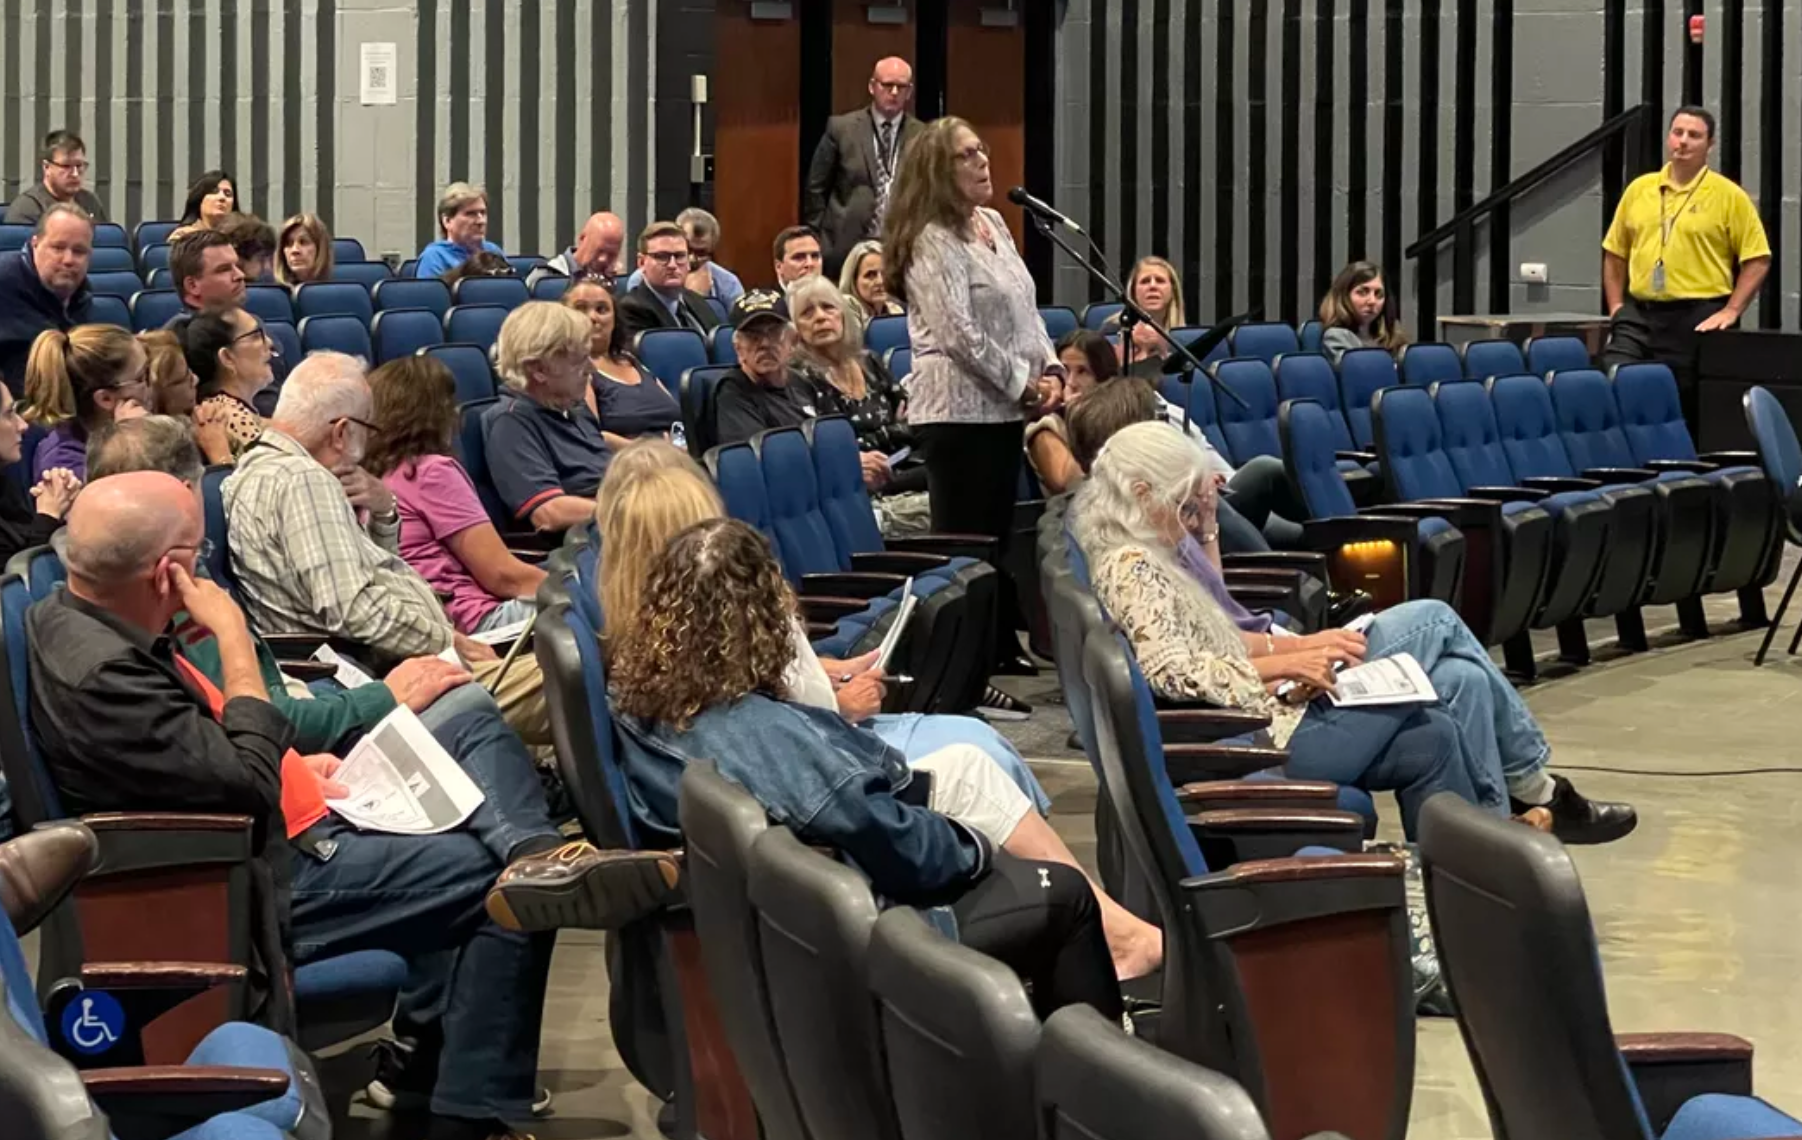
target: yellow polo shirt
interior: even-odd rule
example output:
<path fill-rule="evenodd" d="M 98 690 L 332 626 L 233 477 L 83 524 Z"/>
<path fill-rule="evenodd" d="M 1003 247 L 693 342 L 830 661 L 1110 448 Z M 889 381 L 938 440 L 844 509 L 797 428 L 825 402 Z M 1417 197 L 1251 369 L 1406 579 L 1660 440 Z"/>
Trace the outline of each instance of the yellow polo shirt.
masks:
<path fill-rule="evenodd" d="M 1628 292 L 1634 298 L 1651 301 L 1689 300 L 1725 297 L 1733 291 L 1737 264 L 1772 254 L 1758 211 L 1746 191 L 1717 171 L 1706 169 L 1686 185 L 1673 182 L 1668 163 L 1662 170 L 1637 177 L 1624 192 L 1602 245 L 1604 250 L 1628 261 Z M 1663 258 L 1665 272 L 1664 290 L 1653 290 L 1654 266 Z"/>

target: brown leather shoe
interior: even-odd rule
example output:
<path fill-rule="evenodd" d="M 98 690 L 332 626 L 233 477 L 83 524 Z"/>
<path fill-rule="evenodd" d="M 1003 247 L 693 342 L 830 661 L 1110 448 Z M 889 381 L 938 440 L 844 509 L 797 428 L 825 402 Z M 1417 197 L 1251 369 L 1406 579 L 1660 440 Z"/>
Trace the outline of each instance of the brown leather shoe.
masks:
<path fill-rule="evenodd" d="M 87 827 L 77 822 L 63 822 L 35 829 L 0 845 L 0 905 L 21 937 L 37 926 L 89 871 L 98 855 L 98 841 Z"/>
<path fill-rule="evenodd" d="M 504 928 L 521 932 L 568 928 L 617 929 L 660 908 L 676 897 L 681 872 L 678 853 L 666 851 L 601 850 L 586 842 L 572 842 L 548 852 L 519 859 L 505 869 L 487 895 L 486 908 L 491 919 Z"/>

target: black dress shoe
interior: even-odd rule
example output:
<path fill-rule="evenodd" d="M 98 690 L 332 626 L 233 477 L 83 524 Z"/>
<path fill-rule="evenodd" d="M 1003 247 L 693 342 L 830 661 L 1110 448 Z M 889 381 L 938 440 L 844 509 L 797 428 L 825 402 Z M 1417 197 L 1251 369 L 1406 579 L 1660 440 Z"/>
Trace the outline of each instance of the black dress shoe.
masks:
<path fill-rule="evenodd" d="M 1554 775 L 1552 779 L 1555 789 L 1552 799 L 1545 805 L 1531 805 L 1510 796 L 1512 812 L 1518 816 L 1533 806 L 1543 806 L 1549 809 L 1553 818 L 1552 833 L 1564 843 L 1572 845 L 1591 845 L 1611 842 L 1630 834 L 1637 826 L 1637 813 L 1629 804 L 1589 800 L 1578 792 L 1568 779 Z"/>
<path fill-rule="evenodd" d="M 1021 653 L 998 662 L 991 670 L 991 675 L 1014 676 L 1038 676 L 1039 667 L 1029 658 Z"/>

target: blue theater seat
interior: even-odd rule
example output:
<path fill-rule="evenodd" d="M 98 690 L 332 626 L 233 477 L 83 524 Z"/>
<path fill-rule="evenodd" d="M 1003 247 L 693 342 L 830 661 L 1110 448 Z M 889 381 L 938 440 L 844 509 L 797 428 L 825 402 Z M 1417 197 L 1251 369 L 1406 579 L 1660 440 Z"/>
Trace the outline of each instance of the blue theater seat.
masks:
<path fill-rule="evenodd" d="M 1770 390 L 1762 386 L 1752 386 L 1742 399 L 1748 431 L 1755 441 L 1760 465 L 1774 486 L 1792 488 L 1802 486 L 1802 445 L 1782 404 Z M 1755 664 L 1762 665 L 1802 576 L 1802 560 L 1799 560 L 1773 616 L 1755 658 Z M 1782 512 L 1783 538 L 1788 547 L 1802 546 L 1802 531 L 1796 511 L 1787 507 Z M 1793 655 L 1802 641 L 1802 628 L 1790 644 L 1789 652 Z"/>
<path fill-rule="evenodd" d="M 285 370 L 291 370 L 304 356 L 298 330 L 293 323 L 281 321 L 263 321 L 263 327 L 275 346 L 277 357 L 282 363 L 276 374 L 279 378 L 285 375 Z"/>
<path fill-rule="evenodd" d="M 735 365 L 738 361 L 733 339 L 735 328 L 730 325 L 723 324 L 716 327 L 710 335 L 709 353 L 712 363 Z"/>
<path fill-rule="evenodd" d="M 1322 351 L 1324 328 L 1322 322 L 1317 319 L 1310 319 L 1302 323 L 1298 328 L 1298 341 L 1302 352 L 1306 353 Z"/>
<path fill-rule="evenodd" d="M 1343 412 L 1337 372 L 1325 356 L 1317 352 L 1305 351 L 1281 356 L 1273 368 L 1279 401 L 1312 400 L 1331 415 L 1327 423 L 1335 451 L 1342 452 L 1358 451 Z"/>
<path fill-rule="evenodd" d="M 912 351 L 910 346 L 896 346 L 881 357 L 890 375 L 898 381 L 905 380 L 912 372 Z"/>
<path fill-rule="evenodd" d="M 633 350 L 637 358 L 673 396 L 679 392 L 682 375 L 690 369 L 704 367 L 710 363 L 706 342 L 701 333 L 688 329 L 646 329 L 634 339 Z"/>
<path fill-rule="evenodd" d="M 96 292 L 91 301 L 91 319 L 93 323 L 113 325 L 130 330 L 132 326 L 129 304 L 122 296 Z"/>
<path fill-rule="evenodd" d="M 471 478 L 486 512 L 497 528 L 504 530 L 513 526 L 515 522 L 490 478 L 482 420 L 485 412 L 498 403 L 498 398 L 490 397 L 464 403 L 461 408 L 460 459 Z"/>
<path fill-rule="evenodd" d="M 450 368 L 455 379 L 457 401 L 461 406 L 495 397 L 497 386 L 486 351 L 479 346 L 465 343 L 437 343 L 418 349 L 420 353 L 438 360 Z"/>
<path fill-rule="evenodd" d="M 299 323 L 298 330 L 304 354 L 321 351 L 332 351 L 346 353 L 373 364 L 373 348 L 367 322 L 353 315 L 329 314 L 303 317 Z"/>
<path fill-rule="evenodd" d="M 1382 507 L 1386 514 L 1400 511 L 1443 516 L 1466 536 L 1466 557 L 1461 614 L 1474 633 L 1487 645 L 1514 643 L 1509 652 L 1511 666 L 1532 660 L 1526 633 L 1540 608 L 1551 553 L 1552 518 L 1545 510 L 1525 500 L 1500 503 L 1470 499 L 1446 451 L 1442 428 L 1430 390 L 1407 384 L 1378 391 L 1371 406 L 1382 475 L 1394 504 Z"/>
<path fill-rule="evenodd" d="M 1233 357 L 1255 357 L 1269 364 L 1282 354 L 1301 351 L 1298 336 L 1293 328 L 1283 322 L 1245 322 L 1233 329 L 1228 341 Z"/>
<path fill-rule="evenodd" d="M 493 347 L 509 311 L 502 306 L 474 305 L 470 306 L 453 306 L 444 314 L 445 339 L 447 343 L 469 343 L 477 345 L 485 352 Z"/>
<path fill-rule="evenodd" d="M 376 313 L 371 323 L 370 330 L 377 365 L 411 355 L 443 343 L 442 325 L 439 317 L 428 309 L 390 309 Z"/>
<path fill-rule="evenodd" d="M 1081 315 L 1082 327 L 1094 331 L 1100 331 L 1106 328 L 1110 322 L 1119 316 L 1125 306 L 1115 301 L 1106 303 L 1092 303 L 1086 306 Z"/>
<path fill-rule="evenodd" d="M 140 266 L 143 272 L 147 274 L 152 270 L 169 268 L 171 251 L 168 244 L 154 244 L 147 246 L 141 247 L 139 252 Z"/>
<path fill-rule="evenodd" d="M 703 367 L 691 368 L 682 373 L 678 398 L 681 407 L 685 435 L 691 455 L 699 458 L 716 444 L 714 394 L 719 383 L 734 366 L 727 364 L 716 364 Z"/>
<path fill-rule="evenodd" d="M 367 259 L 363 245 L 357 238 L 337 237 L 332 239 L 333 261 L 338 264 L 355 263 L 365 263 Z"/>
<path fill-rule="evenodd" d="M 560 301 L 569 288 L 572 281 L 569 277 L 558 274 L 547 274 L 530 286 L 531 300 L 554 302 Z"/>
<path fill-rule="evenodd" d="M 0 223 L 0 253 L 8 253 L 21 250 L 32 236 L 33 226 L 29 224 L 9 223 Z"/>
<path fill-rule="evenodd" d="M 1038 311 L 1044 325 L 1049 339 L 1055 344 L 1061 337 L 1080 328 L 1077 314 L 1071 309 L 1064 306 L 1041 306 Z"/>
<path fill-rule="evenodd" d="M 297 320 L 303 322 L 308 318 L 316 316 L 347 316 L 355 318 L 367 326 L 373 316 L 374 309 L 367 286 L 356 282 L 334 280 L 329 282 L 309 282 L 297 286 L 294 291 L 294 310 Z"/>
<path fill-rule="evenodd" d="M 90 273 L 101 272 L 126 272 L 135 271 L 137 264 L 136 259 L 130 251 L 123 248 L 97 247 L 92 250 L 89 268 Z"/>
<path fill-rule="evenodd" d="M 526 303 L 531 298 L 522 278 L 495 276 L 491 277 L 465 277 L 455 283 L 451 291 L 453 305 L 498 305 L 510 311 Z"/>
<path fill-rule="evenodd" d="M 169 236 L 182 224 L 178 221 L 142 221 L 133 230 L 132 247 L 141 253 L 153 245 L 167 245 Z"/>
<path fill-rule="evenodd" d="M 391 279 L 393 275 L 384 262 L 338 262 L 333 268 L 331 281 L 336 283 L 355 284 L 367 291 L 382 282 Z"/>
<path fill-rule="evenodd" d="M 1347 420 L 1355 446 L 1361 450 L 1371 450 L 1375 446 L 1370 404 L 1379 390 L 1398 385 L 1401 381 L 1393 356 L 1385 348 L 1371 347 L 1348 350 L 1342 355 L 1338 367 L 1340 390 L 1340 402 Z"/>
<path fill-rule="evenodd" d="M 100 222 L 94 224 L 94 244 L 96 249 L 103 248 L 132 249 L 128 234 L 124 227 L 117 223 Z"/>
<path fill-rule="evenodd" d="M 1243 401 L 1243 405 L 1216 395 L 1214 402 L 1221 430 L 1231 448 L 1226 454 L 1232 464 L 1241 465 L 1260 457 L 1283 458 L 1282 445 L 1277 421 L 1280 401 L 1276 381 L 1269 364 L 1258 358 L 1237 358 L 1219 362 L 1211 368 L 1214 378 Z M 1348 458 L 1335 460 L 1348 479 L 1368 480 L 1369 476 L 1358 459 Z"/>
<path fill-rule="evenodd" d="M 906 315 L 883 315 L 872 318 L 868 323 L 865 332 L 865 347 L 879 358 L 890 349 L 908 346 L 910 342 Z"/>
<path fill-rule="evenodd" d="M 281 285 L 251 284 L 246 287 L 244 309 L 261 321 L 278 321 L 292 323 L 296 320 L 291 292 L 287 286 Z"/>
<path fill-rule="evenodd" d="M 1399 372 L 1404 383 L 1424 386 L 1443 381 L 1454 381 L 1464 378 L 1464 368 L 1456 349 L 1448 344 L 1437 342 L 1418 342 L 1403 346 L 1397 357 Z"/>
<path fill-rule="evenodd" d="M 87 279 L 91 289 L 96 296 L 105 295 L 127 300 L 134 294 L 144 288 L 142 280 L 134 270 L 128 269 L 124 271 L 90 272 Z"/>
<path fill-rule="evenodd" d="M 1198 376 L 1188 385 L 1185 430 L 1200 430 L 1208 441 L 1223 457 L 1230 455 L 1230 445 L 1221 425 L 1214 385 L 1204 376 Z M 1217 368 L 1222 361 L 1213 366 Z"/>
<path fill-rule="evenodd" d="M 431 311 L 441 320 L 452 304 L 449 289 L 441 279 L 418 279 L 399 277 L 377 283 L 371 291 L 373 305 L 377 312 L 388 309 L 425 309 Z"/>
<path fill-rule="evenodd" d="M 1589 350 L 1580 338 L 1573 336 L 1549 336 L 1529 339 L 1525 345 L 1527 364 L 1525 370 L 1544 377 L 1556 372 L 1593 368 Z"/>
<path fill-rule="evenodd" d="M 139 333 L 163 328 L 170 320 L 185 310 L 180 298 L 173 289 L 146 289 L 135 294 L 129 302 L 133 329 Z"/>
<path fill-rule="evenodd" d="M 1516 374 L 1526 371 L 1526 366 L 1520 348 L 1510 341 L 1497 339 L 1484 339 L 1467 342 L 1462 349 L 1464 374 L 1468 379 L 1483 380 L 1491 376 Z"/>

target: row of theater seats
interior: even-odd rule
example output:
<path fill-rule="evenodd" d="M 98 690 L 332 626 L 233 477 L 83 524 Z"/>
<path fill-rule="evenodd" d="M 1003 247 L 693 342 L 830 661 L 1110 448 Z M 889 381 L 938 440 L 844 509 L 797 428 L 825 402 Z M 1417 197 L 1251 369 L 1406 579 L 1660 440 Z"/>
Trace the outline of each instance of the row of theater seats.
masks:
<path fill-rule="evenodd" d="M 1164 926 L 1166 947 L 1161 1014 L 1150 1037 L 1157 1046 L 1231 1076 L 1249 1090 L 1274 1136 L 1298 1136 L 1323 1127 L 1351 1136 L 1398 1137 L 1407 1134 L 1415 1042 L 1402 865 L 1390 856 L 1357 853 L 1363 822 L 1340 788 L 1276 775 L 1285 754 L 1244 743 L 1264 718 L 1221 710 L 1168 705 L 1151 693 L 1127 640 L 1095 601 L 1082 555 L 1065 530 L 1061 503 L 1053 502 L 1042 520 L 1039 549 L 1043 589 L 1052 606 L 1059 680 L 1098 782 L 1096 825 L 1102 883 Z M 1687 1140 L 1802 1135 L 1802 1125 L 1751 1095 L 1751 1043 L 1716 1034 L 1611 1034 L 1595 941 L 1575 869 L 1557 840 L 1442 795 L 1425 805 L 1419 841 L 1437 954 L 1498 1136 L 1568 1136 L 1574 1120 L 1595 1122 L 1588 1134 Z M 1788 450 L 1802 468 L 1792 433 Z"/>

